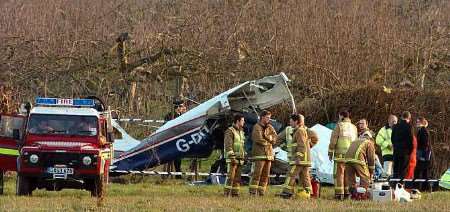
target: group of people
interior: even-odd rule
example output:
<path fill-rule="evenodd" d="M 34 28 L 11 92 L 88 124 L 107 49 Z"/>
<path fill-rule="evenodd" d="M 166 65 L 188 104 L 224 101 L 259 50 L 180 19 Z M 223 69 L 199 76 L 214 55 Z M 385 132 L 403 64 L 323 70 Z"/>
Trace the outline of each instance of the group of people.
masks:
<path fill-rule="evenodd" d="M 250 183 L 249 184 L 249 193 L 253 196 L 265 196 L 269 180 L 269 176 L 272 162 L 274 159 L 273 146 L 279 144 L 284 143 L 288 149 L 288 156 L 290 168 L 283 186 L 283 191 L 278 195 L 285 198 L 290 198 L 295 194 L 294 187 L 298 175 L 300 184 L 298 194 L 304 197 L 309 198 L 311 191 L 311 183 L 309 171 L 311 164 L 311 158 L 310 149 L 318 142 L 318 138 L 316 134 L 305 126 L 305 120 L 303 115 L 297 114 L 291 115 L 289 126 L 278 135 L 270 121 L 271 115 L 270 111 L 265 110 L 260 113 L 260 118 L 258 123 L 254 125 L 251 136 L 252 144 L 251 156 L 249 158 L 252 162 Z M 245 122 L 243 115 L 237 113 L 234 117 L 232 126 L 226 130 L 224 140 L 224 149 L 227 166 L 227 177 L 224 190 L 225 196 L 239 196 L 241 174 L 241 168 L 247 156 L 244 148 L 245 138 L 243 129 Z"/>
<path fill-rule="evenodd" d="M 361 119 L 356 126 L 351 121 L 349 112 L 343 110 L 339 115 L 339 120 L 332 133 L 328 151 L 329 159 L 334 162 L 335 198 L 341 200 L 349 198 L 356 193 L 358 187 L 368 188 L 375 174 L 379 177 L 405 179 L 419 178 L 428 179 L 428 170 L 431 157 L 431 149 L 427 127 L 428 123 L 425 118 L 419 117 L 416 122 L 417 132 L 412 125 L 411 115 L 408 111 L 403 112 L 399 123 L 395 115 L 389 115 L 387 124 L 380 129 L 377 134 L 370 130 L 366 119 Z M 239 196 L 241 173 L 241 168 L 247 158 L 252 161 L 251 175 L 249 187 L 249 194 L 262 196 L 266 193 L 272 161 L 274 160 L 273 145 L 286 145 L 288 151 L 289 169 L 281 192 L 277 195 L 284 198 L 290 198 L 295 195 L 301 198 L 309 198 L 312 190 L 309 170 L 311 166 L 311 157 L 310 150 L 318 141 L 317 135 L 305 126 L 305 117 L 300 114 L 294 114 L 290 116 L 289 126 L 278 134 L 270 123 L 271 113 L 266 110 L 261 112 L 259 122 L 253 126 L 251 137 L 253 147 L 248 158 L 244 147 L 245 137 L 243 129 L 245 121 L 243 115 L 239 114 L 234 116 L 233 125 L 226 130 L 224 141 L 224 149 L 227 166 L 227 176 L 224 191 L 225 196 Z M 381 150 L 381 160 L 376 153 L 378 146 Z M 297 191 L 295 191 L 296 177 L 299 183 Z M 357 186 L 356 176 L 361 180 Z"/>
<path fill-rule="evenodd" d="M 339 114 L 339 121 L 333 132 L 329 147 L 329 156 L 330 160 L 334 160 L 335 195 L 336 199 L 345 199 L 355 192 L 356 186 L 355 176 L 360 177 L 360 187 L 367 189 L 371 180 L 377 175 L 376 178 L 382 177 L 400 179 L 428 179 L 428 174 L 431 157 L 431 147 L 429 139 L 428 122 L 423 116 L 416 119 L 417 134 L 412 124 L 412 120 L 411 113 L 407 111 L 403 112 L 399 123 L 396 115 L 389 115 L 387 124 L 380 129 L 376 135 L 369 127 L 366 119 L 361 119 L 356 126 L 352 124 L 348 112 L 344 111 Z M 380 147 L 382 156 L 383 166 L 381 166 L 381 161 L 375 152 L 376 146 Z"/>

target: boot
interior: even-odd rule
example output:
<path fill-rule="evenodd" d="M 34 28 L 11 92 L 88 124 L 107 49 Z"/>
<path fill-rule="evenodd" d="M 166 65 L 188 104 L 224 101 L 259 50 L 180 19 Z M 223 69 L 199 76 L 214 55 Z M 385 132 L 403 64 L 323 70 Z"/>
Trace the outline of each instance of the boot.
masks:
<path fill-rule="evenodd" d="M 350 200 L 351 199 L 351 195 L 349 194 L 344 194 L 344 200 Z"/>
<path fill-rule="evenodd" d="M 258 189 L 258 195 L 260 196 L 264 196 L 265 194 L 265 190 L 261 189 Z"/>
<path fill-rule="evenodd" d="M 335 194 L 335 199 L 340 201 L 344 200 L 344 195 L 342 194 Z"/>
<path fill-rule="evenodd" d="M 225 197 L 229 197 L 231 195 L 231 191 L 229 189 L 225 189 L 224 191 L 224 195 Z"/>
<path fill-rule="evenodd" d="M 239 197 L 240 195 L 238 191 L 232 191 L 231 194 L 232 197 Z"/>
<path fill-rule="evenodd" d="M 250 190 L 249 193 L 250 196 L 254 197 L 258 195 L 258 192 L 255 190 Z"/>
<path fill-rule="evenodd" d="M 310 198 L 310 194 L 309 192 L 305 190 L 302 190 L 297 193 L 297 197 L 301 199 L 308 199 Z"/>

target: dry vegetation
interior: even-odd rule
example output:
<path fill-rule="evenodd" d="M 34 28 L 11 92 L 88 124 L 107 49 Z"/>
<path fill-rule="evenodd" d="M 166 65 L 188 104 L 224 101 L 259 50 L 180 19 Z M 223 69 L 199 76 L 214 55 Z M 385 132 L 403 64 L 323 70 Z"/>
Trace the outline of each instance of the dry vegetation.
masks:
<path fill-rule="evenodd" d="M 449 104 L 439 94 L 449 90 L 450 79 L 450 2 L 445 0 L 341 1 L 320 0 L 312 1 L 284 0 L 280 1 L 236 0 L 217 1 L 113 0 L 84 1 L 54 0 L 29 1 L 23 0 L 6 0 L 0 2 L 0 81 L 9 85 L 14 91 L 15 101 L 31 100 L 36 96 L 75 96 L 94 95 L 101 96 L 114 108 L 121 110 L 124 114 L 134 116 L 161 117 L 161 113 L 169 110 L 168 103 L 176 93 L 174 76 L 184 76 L 185 86 L 182 91 L 185 95 L 200 102 L 238 82 L 284 71 L 293 80 L 291 87 L 301 110 L 310 112 L 309 119 L 323 123 L 333 119 L 336 108 L 351 104 L 354 117 L 367 117 L 375 128 L 380 127 L 388 113 L 396 113 L 406 109 L 429 118 L 434 136 L 432 141 L 438 143 L 443 163 L 436 172 L 449 165 Z M 382 86 L 394 89 L 392 95 L 376 105 L 371 97 L 380 91 Z M 122 49 L 115 40 L 123 33 L 128 33 L 130 39 L 124 42 L 126 59 L 118 60 L 118 50 Z M 308 108 L 308 103 L 321 102 L 314 108 Z M 437 93 L 436 98 L 428 99 L 428 94 Z M 349 92 L 360 97 L 349 96 Z M 415 96 L 423 98 L 416 101 Z"/>
<path fill-rule="evenodd" d="M 123 211 L 248 211 L 301 211 L 305 210 L 318 211 L 337 211 L 350 210 L 363 211 L 372 210 L 383 211 L 387 210 L 404 211 L 450 211 L 449 192 L 439 192 L 424 194 L 422 200 L 406 204 L 402 204 L 394 202 L 384 204 L 366 201 L 362 202 L 349 201 L 341 202 L 334 201 L 332 187 L 323 188 L 323 194 L 321 199 L 308 201 L 302 200 L 285 200 L 275 197 L 275 193 L 280 192 L 281 188 L 276 186 L 271 186 L 268 195 L 262 198 L 249 198 L 247 187 L 242 187 L 242 197 L 238 199 L 234 198 L 223 198 L 222 193 L 222 187 L 216 186 L 190 186 L 177 181 L 167 181 L 162 184 L 147 181 L 136 184 L 112 184 L 108 186 L 107 196 L 103 203 L 99 205 L 96 199 L 90 197 L 88 191 L 70 190 L 64 190 L 60 192 L 37 191 L 33 193 L 33 197 L 18 197 L 14 195 L 12 179 L 8 179 L 5 196 L 0 196 L 0 211 Z"/>

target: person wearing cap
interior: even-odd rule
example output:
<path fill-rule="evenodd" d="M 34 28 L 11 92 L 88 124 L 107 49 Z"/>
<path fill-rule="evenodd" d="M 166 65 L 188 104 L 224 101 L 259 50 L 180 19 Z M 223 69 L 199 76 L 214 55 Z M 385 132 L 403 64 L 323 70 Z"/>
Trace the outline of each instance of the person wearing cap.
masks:
<path fill-rule="evenodd" d="M 356 177 L 360 177 L 360 183 L 359 187 L 365 188 L 366 192 L 367 192 L 370 183 L 375 169 L 375 150 L 374 143 L 372 140 L 372 134 L 368 131 L 364 131 L 358 139 L 351 144 L 345 156 L 346 161 L 345 168 L 344 194 L 344 198 L 349 198 L 350 196 L 355 194 L 358 187 L 356 181 Z M 366 198 L 368 197 L 368 193 L 366 193 L 365 197 Z"/>
<path fill-rule="evenodd" d="M 182 101 L 178 101 L 178 100 L 173 102 L 174 107 L 174 111 L 168 113 L 164 118 L 165 122 L 167 122 L 169 121 L 177 118 L 183 114 L 187 111 L 187 109 L 184 102 Z M 173 165 L 175 169 L 176 172 L 182 172 L 181 167 L 181 158 L 178 158 L 173 161 L 173 162 L 169 162 L 169 164 L 173 163 Z M 177 179 L 181 179 L 181 176 L 179 175 L 176 176 Z"/>

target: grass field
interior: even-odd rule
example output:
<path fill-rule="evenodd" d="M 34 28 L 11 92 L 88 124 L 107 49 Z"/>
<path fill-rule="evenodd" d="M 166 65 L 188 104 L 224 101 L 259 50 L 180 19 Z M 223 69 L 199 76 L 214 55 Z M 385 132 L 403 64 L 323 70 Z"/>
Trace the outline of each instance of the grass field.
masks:
<path fill-rule="evenodd" d="M 323 189 L 322 198 L 310 200 L 286 200 L 275 197 L 275 193 L 280 192 L 280 187 L 271 185 L 268 196 L 252 198 L 247 195 L 247 187 L 243 187 L 241 198 L 223 198 L 222 193 L 222 188 L 218 186 L 195 186 L 187 185 L 183 180 L 170 180 L 162 181 L 155 177 L 142 182 L 129 184 L 112 184 L 108 185 L 107 197 L 101 202 L 91 196 L 87 191 L 75 190 L 64 190 L 60 192 L 52 192 L 41 190 L 35 191 L 32 197 L 16 197 L 14 190 L 15 183 L 13 178 L 7 178 L 5 195 L 0 196 L 0 211 L 127 211 L 208 211 L 212 210 L 227 211 L 233 210 L 248 211 L 273 211 L 312 210 L 331 211 L 354 210 L 358 211 L 373 210 L 425 211 L 450 211 L 450 192 L 438 192 L 423 195 L 422 199 L 411 203 L 398 203 L 394 202 L 384 204 L 367 201 L 363 202 L 347 201 L 340 202 L 332 200 L 332 190 L 329 186 Z"/>

